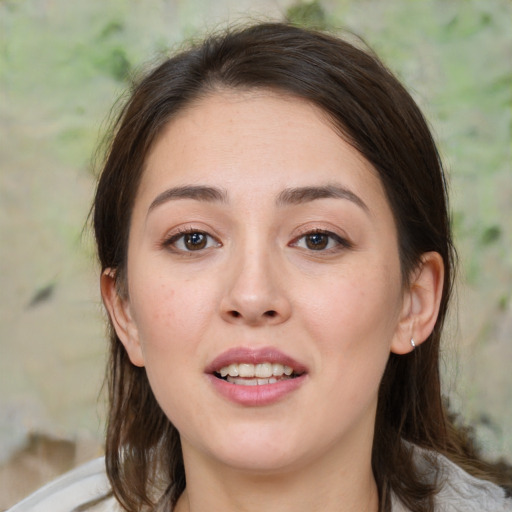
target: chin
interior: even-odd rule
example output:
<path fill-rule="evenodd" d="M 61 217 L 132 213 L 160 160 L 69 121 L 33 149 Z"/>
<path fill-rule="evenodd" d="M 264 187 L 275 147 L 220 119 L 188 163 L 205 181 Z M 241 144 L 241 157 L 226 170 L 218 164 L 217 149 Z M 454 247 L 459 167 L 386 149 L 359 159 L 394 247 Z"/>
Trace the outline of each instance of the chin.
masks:
<path fill-rule="evenodd" d="M 225 454 L 218 454 L 219 460 L 225 465 L 239 472 L 250 473 L 257 475 L 268 475 L 287 472 L 291 469 L 296 467 L 300 464 L 300 459 L 288 453 L 278 452 L 272 452 L 271 448 L 265 451 L 260 448 L 247 451 L 241 451 Z"/>
<path fill-rule="evenodd" d="M 308 459 L 307 454 L 303 452 L 306 443 L 296 443 L 296 436 L 290 435 L 290 429 L 262 427 L 252 425 L 252 428 L 239 426 L 238 428 L 228 429 L 227 435 L 223 436 L 222 440 L 218 438 L 215 444 L 210 443 L 206 449 L 210 452 L 210 456 L 223 464 L 239 471 L 267 474 L 287 471 L 299 464 L 302 459 Z"/>

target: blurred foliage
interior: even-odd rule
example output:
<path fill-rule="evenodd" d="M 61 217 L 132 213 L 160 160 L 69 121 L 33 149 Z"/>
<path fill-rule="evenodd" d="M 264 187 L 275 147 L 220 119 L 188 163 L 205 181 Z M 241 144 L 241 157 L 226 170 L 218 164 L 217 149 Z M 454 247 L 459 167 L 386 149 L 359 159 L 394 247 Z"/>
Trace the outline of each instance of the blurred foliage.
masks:
<path fill-rule="evenodd" d="M 286 20 L 295 25 L 321 30 L 325 30 L 331 27 L 326 12 L 321 4 L 320 0 L 314 0 L 310 2 L 299 1 L 289 7 L 286 12 Z"/>
<path fill-rule="evenodd" d="M 481 245 L 486 246 L 495 243 L 499 240 L 502 234 L 502 229 L 498 225 L 494 225 L 485 229 L 482 234 L 480 239 Z"/>
<path fill-rule="evenodd" d="M 123 44 L 122 38 L 125 28 L 122 22 L 118 20 L 109 21 L 102 29 L 97 39 L 98 44 L 104 51 L 96 56 L 95 62 L 99 69 L 117 81 L 122 82 L 129 78 L 132 67 Z"/>
<path fill-rule="evenodd" d="M 97 62 L 99 68 L 117 81 L 122 82 L 127 79 L 130 73 L 131 66 L 124 49 L 119 47 L 113 48 L 100 59 Z"/>

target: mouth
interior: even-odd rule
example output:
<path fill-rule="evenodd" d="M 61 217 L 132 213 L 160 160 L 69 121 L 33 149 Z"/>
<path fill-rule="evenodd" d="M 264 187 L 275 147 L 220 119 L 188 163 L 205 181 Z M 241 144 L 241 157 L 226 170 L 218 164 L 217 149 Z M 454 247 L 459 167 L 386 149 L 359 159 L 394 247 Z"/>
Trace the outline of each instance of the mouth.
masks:
<path fill-rule="evenodd" d="M 308 370 L 306 366 L 288 355 L 273 347 L 250 348 L 246 347 L 235 347 L 224 352 L 217 357 L 205 368 L 205 372 L 217 393 L 229 401 L 244 407 L 257 407 L 270 405 L 279 402 L 299 389 L 307 380 Z"/>
<path fill-rule="evenodd" d="M 236 385 L 249 386 L 257 386 L 275 384 L 282 381 L 297 378 L 305 373 L 300 370 L 296 370 L 291 366 L 286 365 L 274 362 L 264 362 L 255 364 L 244 362 L 242 363 L 232 363 L 222 367 L 213 373 L 214 376 L 229 383 Z"/>
<path fill-rule="evenodd" d="M 266 347 L 255 349 L 243 347 L 239 347 L 228 350 L 219 356 L 206 368 L 206 372 L 216 378 L 231 384 L 242 386 L 260 386 L 276 384 L 288 380 L 293 380 L 305 375 L 307 371 L 306 367 L 293 358 L 272 347 Z"/>

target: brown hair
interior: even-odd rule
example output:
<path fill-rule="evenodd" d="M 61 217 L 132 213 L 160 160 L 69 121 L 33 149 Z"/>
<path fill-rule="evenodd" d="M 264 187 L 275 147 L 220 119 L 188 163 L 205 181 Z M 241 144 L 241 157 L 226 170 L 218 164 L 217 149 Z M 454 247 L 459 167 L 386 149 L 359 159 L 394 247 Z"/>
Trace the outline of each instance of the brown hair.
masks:
<path fill-rule="evenodd" d="M 402 272 L 405 283 L 425 252 L 436 251 L 442 256 L 445 267 L 444 287 L 438 320 L 430 337 L 410 355 L 402 356 L 391 354 L 380 386 L 372 460 L 374 475 L 378 485 L 381 511 L 389 511 L 392 493 L 413 511 L 432 511 L 435 485 L 423 482 L 413 462 L 410 443 L 443 453 L 471 470 L 469 446 L 448 418 L 442 401 L 439 370 L 439 344 L 452 286 L 454 256 L 448 215 L 446 185 L 440 159 L 426 122 L 409 94 L 376 56 L 336 37 L 279 23 L 266 23 L 223 33 L 166 60 L 139 82 L 118 118 L 104 168 L 99 181 L 94 206 L 94 226 L 102 270 L 114 269 L 121 292 L 124 284 L 130 216 L 146 158 L 155 139 L 165 125 L 192 102 L 211 92 L 222 89 L 258 88 L 278 90 L 308 100 L 326 113 L 341 136 L 356 148 L 376 169 L 383 184 L 397 224 Z M 107 470 L 115 496 L 128 511 L 173 506 L 186 486 L 179 434 L 156 403 L 144 370 L 131 364 L 111 325 L 111 351 L 109 369 L 110 406 L 106 450 Z"/>

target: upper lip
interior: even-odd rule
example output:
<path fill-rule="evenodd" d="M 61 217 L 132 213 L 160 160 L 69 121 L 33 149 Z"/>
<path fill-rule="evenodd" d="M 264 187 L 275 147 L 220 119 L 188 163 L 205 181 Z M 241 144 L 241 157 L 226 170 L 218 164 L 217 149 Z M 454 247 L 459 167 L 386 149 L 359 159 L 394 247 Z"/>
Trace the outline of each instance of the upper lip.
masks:
<path fill-rule="evenodd" d="M 231 364 L 244 363 L 254 364 L 267 363 L 276 363 L 293 368 L 295 374 L 301 374 L 307 371 L 306 366 L 300 363 L 290 356 L 285 354 L 276 348 L 270 347 L 256 348 L 238 347 L 227 350 L 214 359 L 206 368 L 206 373 L 212 374 L 218 372 L 222 368 Z"/>

